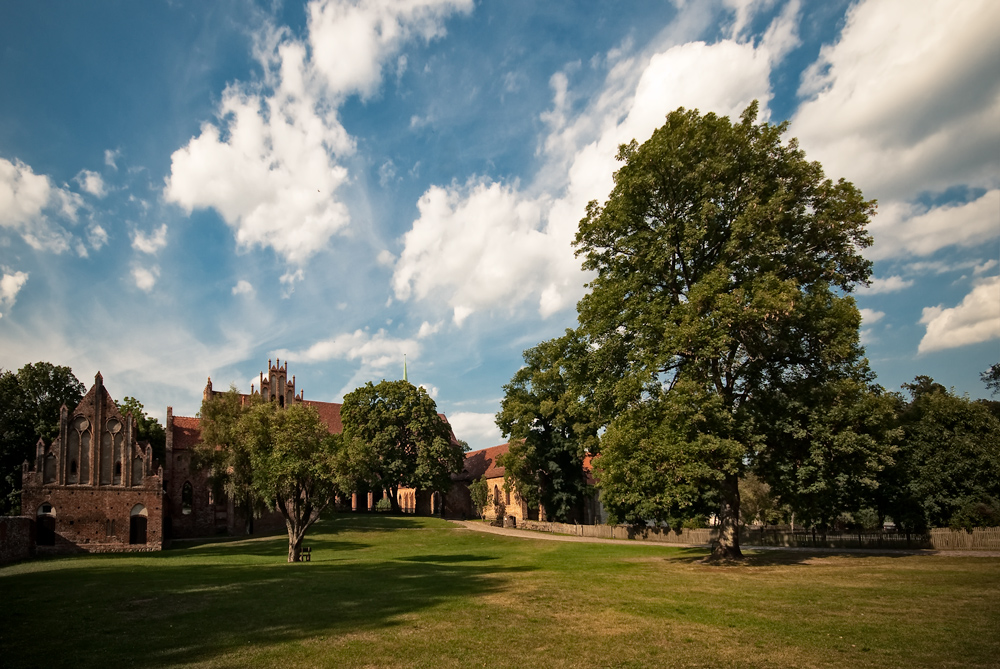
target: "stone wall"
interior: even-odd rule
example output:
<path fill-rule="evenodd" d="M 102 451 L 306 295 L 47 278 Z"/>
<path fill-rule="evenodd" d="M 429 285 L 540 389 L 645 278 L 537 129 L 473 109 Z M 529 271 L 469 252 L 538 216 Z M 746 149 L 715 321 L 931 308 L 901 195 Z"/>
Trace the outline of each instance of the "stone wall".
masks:
<path fill-rule="evenodd" d="M 115 489 L 46 485 L 24 489 L 22 493 L 22 509 L 33 514 L 44 502 L 52 505 L 55 523 L 55 546 L 39 546 L 39 553 L 89 551 L 91 545 L 115 547 L 123 551 L 160 550 L 162 542 L 163 497 L 157 477 L 150 477 L 150 487 Z M 146 544 L 129 544 L 131 513 L 138 503 L 146 508 Z"/>
<path fill-rule="evenodd" d="M 29 517 L 0 517 L 0 564 L 17 561 L 29 558 L 32 554 L 33 550 L 32 523 Z"/>

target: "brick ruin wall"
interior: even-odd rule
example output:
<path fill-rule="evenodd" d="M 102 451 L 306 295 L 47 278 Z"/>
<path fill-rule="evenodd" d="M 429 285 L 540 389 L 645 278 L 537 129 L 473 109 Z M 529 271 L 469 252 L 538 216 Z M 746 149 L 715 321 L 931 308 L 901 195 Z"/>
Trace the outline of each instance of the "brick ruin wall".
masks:
<path fill-rule="evenodd" d="M 55 546 L 36 546 L 37 554 L 68 552 L 130 552 L 159 551 L 162 546 L 163 497 L 157 479 L 153 478 L 155 487 L 143 488 L 113 489 L 75 488 L 56 486 L 25 487 L 21 507 L 32 512 L 46 502 L 52 505 L 55 512 Z M 141 503 L 147 512 L 146 544 L 129 544 L 130 520 L 132 508 Z M 113 528 L 108 524 L 113 520 Z"/>
<path fill-rule="evenodd" d="M 32 523 L 29 517 L 0 517 L 0 564 L 19 561 L 29 558 L 32 554 L 32 550 L 34 542 L 32 535 Z"/>

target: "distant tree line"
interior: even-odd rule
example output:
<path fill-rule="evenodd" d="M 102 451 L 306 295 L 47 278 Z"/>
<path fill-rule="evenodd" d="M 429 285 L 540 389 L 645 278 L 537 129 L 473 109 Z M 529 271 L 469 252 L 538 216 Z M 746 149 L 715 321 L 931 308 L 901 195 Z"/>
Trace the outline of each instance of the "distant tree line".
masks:
<path fill-rule="evenodd" d="M 849 182 L 827 180 L 819 163 L 807 161 L 795 140 L 781 140 L 788 124 L 759 123 L 755 102 L 737 120 L 681 109 L 671 112 L 647 142 L 622 144 L 613 189 L 605 204 L 589 203 L 574 243 L 593 279 L 578 306 L 578 327 L 524 352 L 525 364 L 507 384 L 497 423 L 512 445 L 499 462 L 506 467 L 506 484 L 530 504 L 541 503 L 550 519 L 577 519 L 585 488 L 583 458 L 591 453 L 603 504 L 612 522 L 685 524 L 713 514 L 720 529 L 713 557 L 739 560 L 739 525 L 742 519 L 786 513 L 800 523 L 827 529 L 845 518 L 890 518 L 908 531 L 941 525 L 996 524 L 1000 506 L 1000 429 L 996 404 L 958 397 L 924 376 L 907 385 L 908 400 L 877 385 L 859 340 L 860 314 L 850 292 L 871 279 L 871 264 L 861 252 L 873 242 L 866 228 L 877 206 Z M 996 364 L 983 375 L 991 390 L 1000 386 Z"/>

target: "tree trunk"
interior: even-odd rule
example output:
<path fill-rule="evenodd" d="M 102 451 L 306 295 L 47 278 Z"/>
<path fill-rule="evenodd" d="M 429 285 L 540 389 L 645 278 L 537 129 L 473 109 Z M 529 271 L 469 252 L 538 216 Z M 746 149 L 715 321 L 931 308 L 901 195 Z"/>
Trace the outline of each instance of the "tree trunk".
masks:
<path fill-rule="evenodd" d="M 301 551 L 303 536 L 297 536 L 289 529 L 289 536 L 288 561 L 289 563 L 301 561 Z"/>
<path fill-rule="evenodd" d="M 726 476 L 722 486 L 722 501 L 719 516 L 719 536 L 713 544 L 711 557 L 715 560 L 742 560 L 743 556 L 739 544 L 739 509 L 740 501 L 737 475 L 731 474 Z"/>
<path fill-rule="evenodd" d="M 389 498 L 390 503 L 391 513 L 396 514 L 400 514 L 400 507 L 398 501 L 398 486 L 393 486 L 395 487 L 390 487 L 387 491 Z"/>

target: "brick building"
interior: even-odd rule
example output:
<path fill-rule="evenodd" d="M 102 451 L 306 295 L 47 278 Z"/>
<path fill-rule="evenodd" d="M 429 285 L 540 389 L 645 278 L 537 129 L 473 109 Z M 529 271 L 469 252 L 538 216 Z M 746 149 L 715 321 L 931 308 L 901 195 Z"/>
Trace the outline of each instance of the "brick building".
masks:
<path fill-rule="evenodd" d="M 151 447 L 138 444 L 135 438 L 135 426 L 131 414 L 122 416 L 98 372 L 93 386 L 73 411 L 64 405 L 60 411 L 59 434 L 49 446 L 39 439 L 33 464 L 25 461 L 22 470 L 22 512 L 35 521 L 35 541 L 39 553 L 81 550 L 92 552 L 143 551 L 162 549 L 163 501 L 162 470 L 153 460 Z"/>

